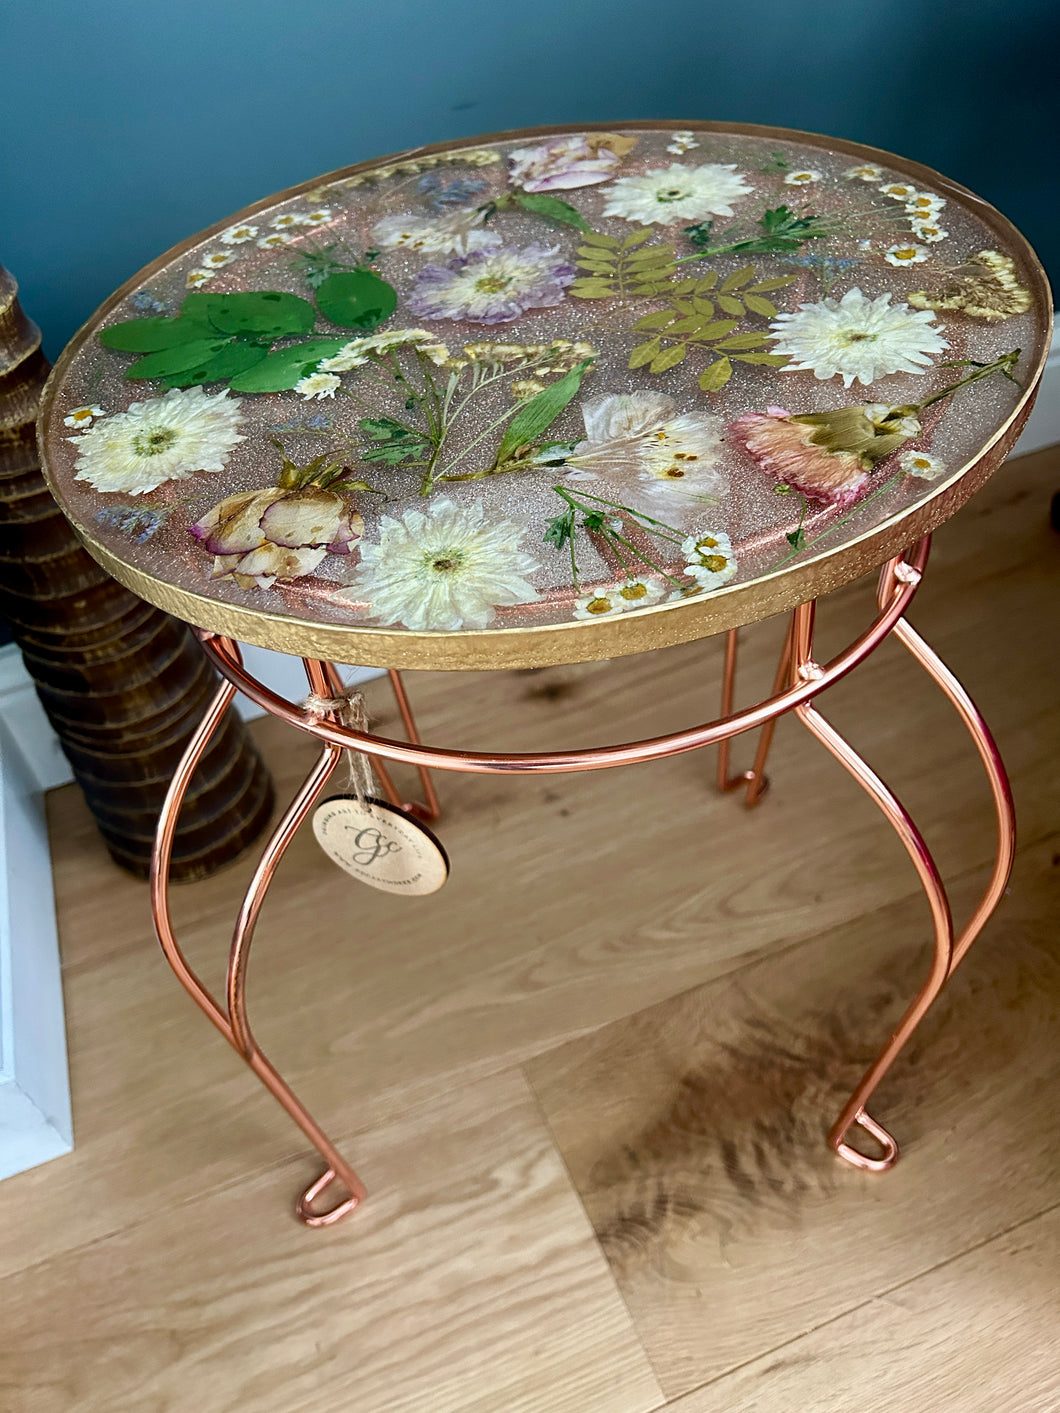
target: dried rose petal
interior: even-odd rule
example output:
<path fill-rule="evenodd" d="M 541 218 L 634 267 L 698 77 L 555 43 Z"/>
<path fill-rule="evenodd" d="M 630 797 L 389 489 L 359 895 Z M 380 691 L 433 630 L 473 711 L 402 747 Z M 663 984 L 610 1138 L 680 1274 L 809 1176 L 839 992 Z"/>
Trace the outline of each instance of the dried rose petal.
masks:
<path fill-rule="evenodd" d="M 292 549 L 269 544 L 265 544 L 242 558 L 238 568 L 238 574 L 253 577 L 260 587 L 269 587 L 276 579 L 289 580 L 311 573 L 326 556 L 327 550 L 322 547 Z"/>
<path fill-rule="evenodd" d="M 338 526 L 332 539 L 327 545 L 328 552 L 334 554 L 349 554 L 354 544 L 362 538 L 364 533 L 364 521 L 362 516 L 350 507 L 340 520 Z"/>
<path fill-rule="evenodd" d="M 806 495 L 844 507 L 856 501 L 869 481 L 869 473 L 858 454 L 847 451 L 829 451 L 811 441 L 817 430 L 814 426 L 792 421 L 788 416 L 748 413 L 732 422 L 732 430 L 758 463 L 774 480 L 787 483 Z"/>
<path fill-rule="evenodd" d="M 204 547 L 208 552 L 218 555 L 229 555 L 253 550 L 264 541 L 264 537 L 261 527 L 261 518 L 268 507 L 282 492 L 276 487 L 260 491 L 241 493 L 222 500 L 194 525 L 189 527 L 191 534 L 204 542 Z"/>
<path fill-rule="evenodd" d="M 342 496 L 316 486 L 308 486 L 303 489 L 284 494 L 270 505 L 262 516 L 261 527 L 265 539 L 275 545 L 295 549 L 306 546 L 326 544 L 335 537 L 346 506 Z"/>

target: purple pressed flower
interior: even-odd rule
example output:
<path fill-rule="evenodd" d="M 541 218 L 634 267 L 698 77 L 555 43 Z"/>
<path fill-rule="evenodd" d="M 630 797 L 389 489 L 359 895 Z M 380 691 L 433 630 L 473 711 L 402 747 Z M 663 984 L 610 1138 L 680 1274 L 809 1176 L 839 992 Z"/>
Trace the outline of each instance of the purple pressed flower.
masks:
<path fill-rule="evenodd" d="M 473 251 L 444 265 L 430 264 L 421 269 L 408 302 L 409 310 L 420 318 L 461 319 L 492 325 L 520 318 L 528 309 L 554 307 L 562 302 L 565 290 L 575 278 L 576 269 L 561 258 L 558 247 L 548 248 L 535 244 L 520 248 L 510 247 Z"/>
<path fill-rule="evenodd" d="M 553 138 L 535 147 L 514 150 L 509 155 L 512 182 L 529 192 L 536 193 L 577 188 L 609 181 L 619 165 L 620 155 L 602 140 L 611 136 L 616 146 L 629 147 L 633 143 L 606 134 L 592 142 L 584 136 Z"/>

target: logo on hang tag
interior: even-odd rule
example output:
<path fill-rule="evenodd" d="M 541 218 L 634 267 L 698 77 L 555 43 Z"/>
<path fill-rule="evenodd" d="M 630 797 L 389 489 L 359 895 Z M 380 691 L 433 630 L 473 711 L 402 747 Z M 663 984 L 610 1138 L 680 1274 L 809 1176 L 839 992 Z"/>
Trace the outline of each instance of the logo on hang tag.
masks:
<path fill-rule="evenodd" d="M 344 795 L 330 798 L 317 806 L 313 816 L 313 831 L 324 852 L 344 871 L 375 888 L 391 893 L 420 896 L 436 892 L 445 882 L 449 873 L 449 860 L 442 845 L 429 828 L 396 807 L 370 796 L 363 799 Z"/>

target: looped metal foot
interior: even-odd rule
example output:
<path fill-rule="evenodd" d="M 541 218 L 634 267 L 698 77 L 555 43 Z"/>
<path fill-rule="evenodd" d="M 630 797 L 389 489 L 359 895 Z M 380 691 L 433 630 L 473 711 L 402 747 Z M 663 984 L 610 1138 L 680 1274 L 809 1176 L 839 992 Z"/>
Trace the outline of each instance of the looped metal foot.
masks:
<path fill-rule="evenodd" d="M 321 1228 L 333 1225 L 360 1205 L 360 1196 L 352 1195 L 326 1211 L 320 1212 L 313 1209 L 313 1203 L 332 1183 L 339 1180 L 334 1169 L 329 1168 L 306 1189 L 296 1204 L 296 1214 L 303 1223 L 312 1228 Z"/>
<path fill-rule="evenodd" d="M 833 1145 L 837 1155 L 852 1165 L 861 1169 L 876 1172 L 886 1171 L 895 1165 L 900 1155 L 899 1146 L 891 1134 L 879 1124 L 863 1109 L 859 1109 L 843 1132 L 833 1137 Z M 846 1137 L 855 1126 L 859 1126 L 879 1143 L 883 1151 L 882 1157 L 873 1158 L 861 1152 L 846 1142 Z"/>

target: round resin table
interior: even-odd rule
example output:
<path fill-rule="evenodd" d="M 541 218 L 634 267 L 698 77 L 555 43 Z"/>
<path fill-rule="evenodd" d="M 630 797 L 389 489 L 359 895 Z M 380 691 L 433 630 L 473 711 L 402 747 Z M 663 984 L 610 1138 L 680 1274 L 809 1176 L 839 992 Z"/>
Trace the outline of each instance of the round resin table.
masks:
<path fill-rule="evenodd" d="M 828 1141 L 845 1161 L 879 1171 L 897 1161 L 898 1143 L 866 1110 L 876 1087 L 994 909 L 1007 881 L 1015 841 L 1011 799 L 998 751 L 968 694 L 904 618 L 925 570 L 929 537 L 1001 464 L 1027 419 L 1048 346 L 1051 299 L 1041 269 L 1023 238 L 992 207 L 934 172 L 881 152 L 806 134 L 738 125 L 635 123 L 575 130 L 541 129 L 416 150 L 341 171 L 268 199 L 160 257 L 109 300 L 64 351 L 45 393 L 39 434 L 52 491 L 91 553 L 124 585 L 195 626 L 224 683 L 175 777 L 158 829 L 152 898 L 160 942 L 180 981 L 321 1153 L 327 1168 L 297 1203 L 306 1224 L 325 1227 L 363 1200 L 361 1181 L 260 1050 L 247 1017 L 245 986 L 251 938 L 274 868 L 346 754 L 373 762 L 389 803 L 352 802 L 390 825 L 390 853 L 413 846 L 438 811 L 431 770 L 525 775 L 602 769 L 718 745 L 720 786 L 759 800 L 774 722 L 792 711 L 873 797 L 907 849 L 931 904 L 935 947 L 927 980 L 832 1127 Z M 547 754 L 468 752 L 421 744 L 399 670 L 522 668 L 616 657 L 727 633 L 719 717 L 657 739 Z M 893 632 L 952 700 L 985 765 L 998 814 L 994 875 L 970 921 L 955 933 L 944 884 L 916 826 L 895 795 L 822 716 L 815 701 Z M 169 919 L 168 874 L 174 827 L 192 774 L 237 691 L 323 744 L 319 759 L 267 843 L 237 917 L 223 1000 L 213 999 L 183 958 Z M 818 664 L 812 643 L 816 599 L 872 569 L 881 569 L 877 615 L 839 656 Z M 792 615 L 772 694 L 752 708 L 733 709 L 738 628 L 782 611 Z M 371 734 L 334 663 L 388 668 L 406 730 L 405 741 Z M 309 696 L 282 700 L 243 670 L 239 640 L 304 658 Z M 424 803 L 402 804 L 385 767 L 396 760 L 420 769 Z M 759 730 L 753 767 L 730 774 L 730 739 Z"/>

